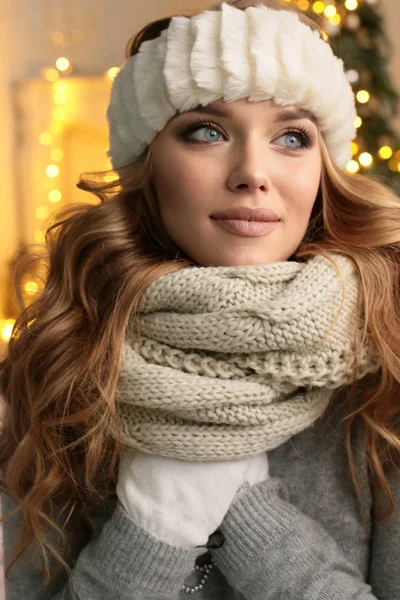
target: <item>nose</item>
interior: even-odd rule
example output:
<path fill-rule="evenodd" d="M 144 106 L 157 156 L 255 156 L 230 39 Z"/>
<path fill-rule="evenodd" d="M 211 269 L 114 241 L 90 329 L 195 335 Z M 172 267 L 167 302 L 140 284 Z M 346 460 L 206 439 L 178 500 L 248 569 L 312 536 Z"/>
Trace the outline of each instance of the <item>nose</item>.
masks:
<path fill-rule="evenodd" d="M 269 170 L 267 167 L 267 160 L 265 152 L 265 148 L 261 149 L 259 145 L 251 148 L 243 149 L 235 159 L 235 163 L 228 177 L 228 186 L 231 191 L 237 193 L 243 190 L 248 193 L 254 193 L 259 191 L 264 192 L 268 191 L 271 186 Z"/>

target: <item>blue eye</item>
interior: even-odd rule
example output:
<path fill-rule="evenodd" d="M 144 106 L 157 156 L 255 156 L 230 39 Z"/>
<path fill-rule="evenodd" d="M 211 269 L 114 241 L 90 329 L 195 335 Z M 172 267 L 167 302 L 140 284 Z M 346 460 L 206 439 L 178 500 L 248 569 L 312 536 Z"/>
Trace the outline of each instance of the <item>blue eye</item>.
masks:
<path fill-rule="evenodd" d="M 196 125 L 192 128 L 189 129 L 186 133 L 188 139 L 190 139 L 201 142 L 212 142 L 219 141 L 218 136 L 222 135 L 220 131 L 212 124 L 208 124 L 204 125 Z M 208 131 L 208 136 L 205 135 L 203 139 L 197 138 L 193 135 L 205 130 Z"/>
<path fill-rule="evenodd" d="M 206 120 L 207 121 L 199 121 L 189 126 L 181 135 L 184 140 L 202 144 L 207 144 L 220 141 L 226 138 L 225 134 L 219 129 L 219 127 L 210 121 Z M 312 147 L 312 140 L 306 129 L 300 126 L 288 130 L 274 141 L 284 138 L 288 138 L 288 144 L 284 144 L 288 150 L 300 150 Z M 296 146 L 296 137 L 299 143 Z M 194 134 L 200 134 L 195 138 Z M 204 134 L 200 132 L 206 132 Z"/>
<path fill-rule="evenodd" d="M 308 147 L 312 145 L 310 138 L 307 132 L 301 128 L 299 129 L 294 129 L 287 132 L 278 138 L 277 137 L 277 141 L 283 138 L 288 138 L 288 148 L 296 150 Z M 297 146 L 295 145 L 291 145 L 296 139 L 300 142 Z"/>

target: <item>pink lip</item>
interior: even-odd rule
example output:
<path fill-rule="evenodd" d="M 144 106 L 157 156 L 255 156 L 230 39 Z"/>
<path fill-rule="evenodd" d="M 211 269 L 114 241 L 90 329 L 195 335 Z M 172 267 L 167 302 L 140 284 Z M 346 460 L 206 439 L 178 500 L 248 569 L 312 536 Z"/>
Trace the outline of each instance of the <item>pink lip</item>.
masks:
<path fill-rule="evenodd" d="M 218 212 L 211 215 L 211 218 L 216 219 L 222 219 L 239 220 L 250 221 L 275 222 L 280 221 L 279 216 L 271 210 L 266 208 L 252 208 L 244 206 L 240 206 L 238 207 L 234 207 L 227 210 Z"/>
<path fill-rule="evenodd" d="M 250 237 L 261 237 L 267 235 L 276 229 L 281 220 L 278 215 L 269 209 L 263 208 L 252 208 L 244 206 L 240 206 L 216 213 L 210 216 L 221 227 L 226 230 L 239 236 Z"/>
<path fill-rule="evenodd" d="M 216 224 L 222 228 L 236 235 L 246 237 L 261 237 L 270 234 L 279 225 L 280 221 L 250 221 L 244 220 L 222 219 L 214 219 Z"/>

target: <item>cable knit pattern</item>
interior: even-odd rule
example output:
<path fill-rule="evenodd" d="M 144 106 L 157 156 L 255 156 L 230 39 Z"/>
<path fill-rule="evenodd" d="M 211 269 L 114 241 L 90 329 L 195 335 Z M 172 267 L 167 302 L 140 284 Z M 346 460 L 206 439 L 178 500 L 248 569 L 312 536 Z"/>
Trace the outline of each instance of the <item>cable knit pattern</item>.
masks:
<path fill-rule="evenodd" d="M 304 263 L 284 262 L 259 266 L 229 267 L 190 267 L 164 276 L 152 283 L 141 298 L 138 326 L 131 318 L 125 342 L 116 398 L 123 442 L 129 448 L 189 460 L 216 460 L 249 457 L 260 451 L 273 449 L 309 426 L 324 413 L 334 390 L 379 369 L 379 358 L 370 338 L 360 345 L 360 332 L 354 328 L 359 283 L 355 267 L 345 256 L 333 255 L 329 257 L 316 257 Z"/>

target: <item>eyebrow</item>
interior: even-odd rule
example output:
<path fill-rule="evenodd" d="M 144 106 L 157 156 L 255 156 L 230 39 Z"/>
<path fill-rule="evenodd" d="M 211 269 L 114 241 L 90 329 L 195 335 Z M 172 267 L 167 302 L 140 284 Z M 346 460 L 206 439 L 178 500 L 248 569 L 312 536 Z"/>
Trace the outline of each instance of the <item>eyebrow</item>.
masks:
<path fill-rule="evenodd" d="M 293 110 L 284 110 L 277 113 L 274 119 L 274 123 L 292 121 L 290 120 L 308 119 L 318 126 L 318 121 L 315 115 L 311 111 L 300 108 Z M 185 114 L 195 112 L 205 114 L 212 114 L 216 116 L 228 118 L 232 116 L 232 112 L 228 106 L 225 106 L 208 105 L 206 106 L 199 105 L 194 108 L 186 112 Z"/>

